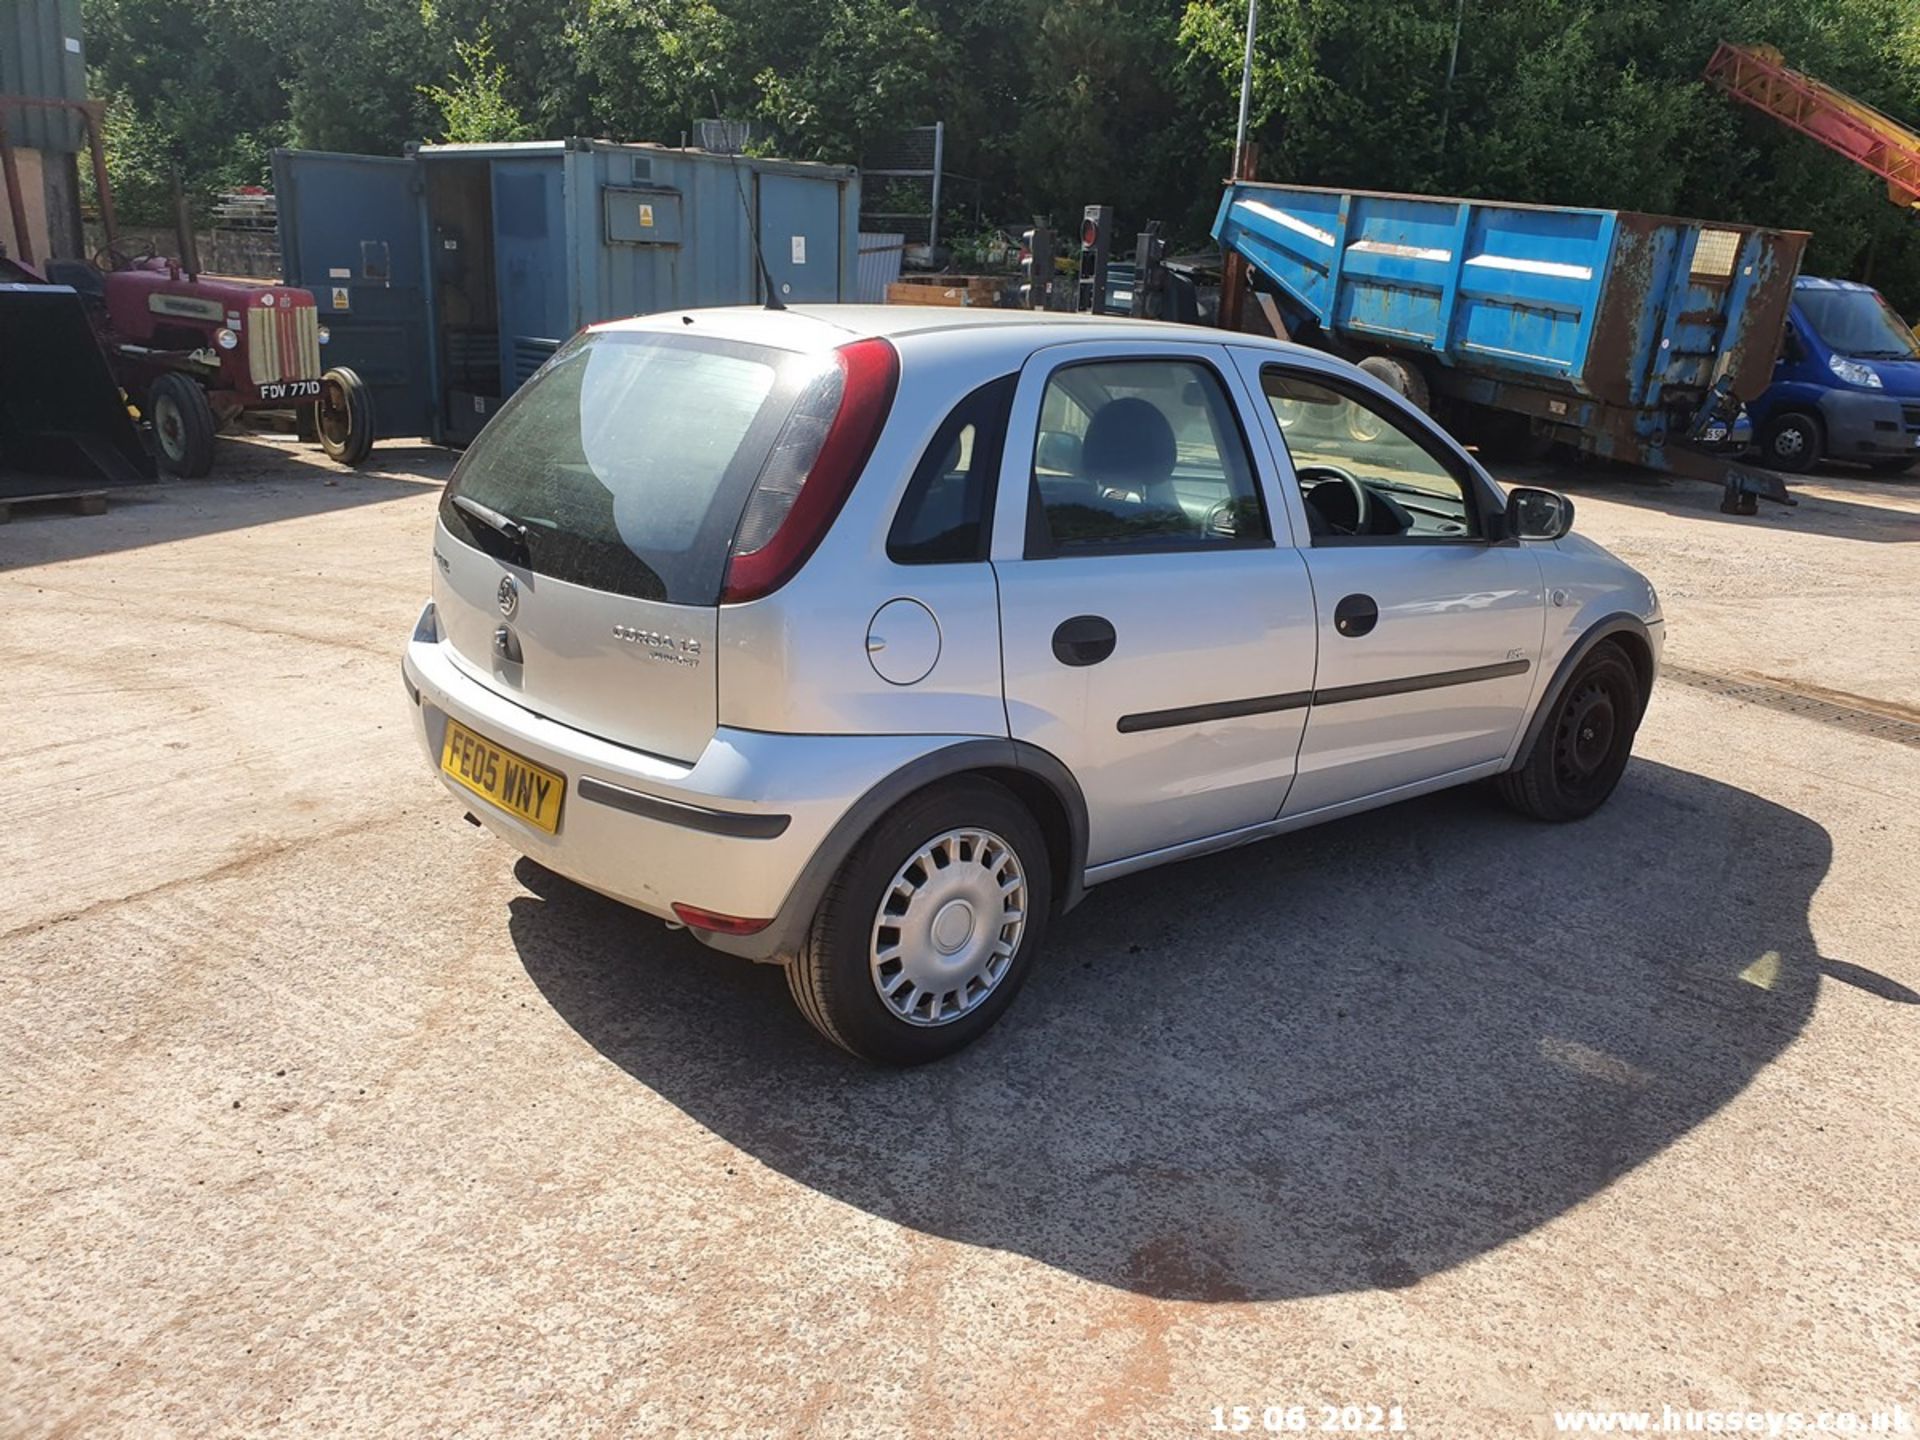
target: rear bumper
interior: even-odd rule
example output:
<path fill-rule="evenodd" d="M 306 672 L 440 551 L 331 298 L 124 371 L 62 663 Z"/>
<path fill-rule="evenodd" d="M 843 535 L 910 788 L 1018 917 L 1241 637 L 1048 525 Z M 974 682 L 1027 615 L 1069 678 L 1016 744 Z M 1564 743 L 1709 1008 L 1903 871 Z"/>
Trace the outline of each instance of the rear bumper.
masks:
<path fill-rule="evenodd" d="M 804 917 L 786 913 L 797 884 L 814 858 L 859 801 L 895 773 L 965 737 L 780 735 L 720 728 L 692 766 L 621 746 L 536 715 L 472 677 L 436 637 L 430 605 L 404 651 L 401 673 L 415 709 L 415 730 L 437 775 L 449 716 L 478 734 L 567 777 L 558 831 L 551 835 L 488 803 L 441 773 L 449 792 L 486 828 L 540 865 L 635 908 L 676 924 L 674 902 L 729 916 L 781 921 L 752 936 L 695 934 L 714 947 L 758 959 L 782 957 Z"/>
<path fill-rule="evenodd" d="M 1859 390 L 1828 389 L 1820 394 L 1819 407 L 1828 455 L 1841 459 L 1887 459 L 1920 455 L 1920 401 Z"/>

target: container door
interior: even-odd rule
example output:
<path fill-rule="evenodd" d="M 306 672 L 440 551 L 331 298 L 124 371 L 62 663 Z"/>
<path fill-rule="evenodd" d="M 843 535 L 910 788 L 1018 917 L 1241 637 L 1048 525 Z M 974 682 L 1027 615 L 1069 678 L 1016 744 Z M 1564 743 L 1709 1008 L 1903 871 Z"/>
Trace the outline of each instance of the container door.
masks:
<path fill-rule="evenodd" d="M 330 341 L 321 354 L 325 366 L 353 368 L 374 391 L 376 432 L 381 437 L 431 434 L 432 402 L 420 191 L 415 160 L 276 149 L 273 160 L 285 280 L 312 292 Z"/>
<path fill-rule="evenodd" d="M 761 250 L 781 301 L 788 303 L 840 301 L 841 257 L 840 182 L 763 171 L 757 177 Z"/>
<path fill-rule="evenodd" d="M 494 161 L 492 184 L 501 353 L 502 396 L 514 393 L 576 329 L 569 316 L 563 168 L 556 157 Z"/>

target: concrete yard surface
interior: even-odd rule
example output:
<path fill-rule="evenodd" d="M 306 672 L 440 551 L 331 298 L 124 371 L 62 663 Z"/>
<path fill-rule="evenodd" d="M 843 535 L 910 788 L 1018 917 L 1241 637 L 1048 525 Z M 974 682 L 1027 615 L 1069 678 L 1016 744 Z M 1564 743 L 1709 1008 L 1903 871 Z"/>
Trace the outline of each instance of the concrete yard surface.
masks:
<path fill-rule="evenodd" d="M 356 475 L 288 442 L 223 441 L 214 479 L 127 492 L 102 516 L 18 514 L 0 533 L 6 824 L 0 843 L 0 1435 L 1205 1437 L 1237 1407 L 1300 1407 L 1315 1434 L 1328 1407 L 1399 1407 L 1408 1434 L 1454 1440 L 1556 1434 L 1556 1409 L 1920 1410 L 1920 730 L 1834 723 L 1835 712 L 1920 723 L 1920 484 L 1831 475 L 1797 485 L 1799 509 L 1725 518 L 1712 489 L 1579 470 L 1526 472 L 1575 494 L 1579 528 L 1646 570 L 1666 602 L 1674 680 L 1658 688 L 1622 789 L 1596 818 L 1567 828 L 1523 823 L 1474 787 L 1102 886 L 1051 931 L 1048 957 L 1002 1026 L 957 1059 L 906 1074 L 863 1067 L 814 1037 L 773 969 L 731 960 L 538 868 L 464 821 L 412 736 L 397 654 L 428 587 L 430 526 L 450 454 L 387 445 Z M 1717 692 L 1713 676 L 1821 701 L 1806 714 Z"/>

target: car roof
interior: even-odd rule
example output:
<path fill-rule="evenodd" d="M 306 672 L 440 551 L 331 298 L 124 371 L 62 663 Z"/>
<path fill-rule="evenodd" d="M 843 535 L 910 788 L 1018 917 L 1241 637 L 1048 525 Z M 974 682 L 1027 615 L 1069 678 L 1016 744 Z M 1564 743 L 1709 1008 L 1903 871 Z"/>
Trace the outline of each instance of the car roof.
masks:
<path fill-rule="evenodd" d="M 597 331 L 658 331 L 698 333 L 804 351 L 832 349 L 853 338 L 882 337 L 898 342 L 945 335 L 1003 336 L 1011 348 L 1029 351 L 1047 346 L 1085 340 L 1193 340 L 1219 343 L 1226 340 L 1315 357 L 1320 353 L 1254 334 L 1224 332 L 1217 328 L 1135 318 L 1014 309 L 910 305 L 800 304 L 776 310 L 753 306 L 668 311 L 595 325 Z"/>

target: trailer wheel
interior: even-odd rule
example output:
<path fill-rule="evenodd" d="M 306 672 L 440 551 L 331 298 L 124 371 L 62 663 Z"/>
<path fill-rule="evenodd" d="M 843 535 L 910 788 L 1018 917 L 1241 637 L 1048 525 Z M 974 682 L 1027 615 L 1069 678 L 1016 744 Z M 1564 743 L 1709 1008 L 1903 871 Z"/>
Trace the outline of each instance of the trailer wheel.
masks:
<path fill-rule="evenodd" d="M 329 458 L 351 468 L 365 461 L 373 445 L 375 429 L 373 397 L 370 389 L 352 368 L 340 367 L 328 371 L 321 377 L 321 394 L 314 407 L 314 421 L 322 447 Z"/>
<path fill-rule="evenodd" d="M 1423 413 L 1430 412 L 1431 395 L 1425 377 L 1412 362 L 1384 355 L 1371 355 L 1358 362 L 1359 368 L 1403 397 Z M 1386 424 L 1361 407 L 1352 405 L 1348 409 L 1348 430 L 1353 439 L 1364 442 L 1373 442 L 1386 432 Z"/>
<path fill-rule="evenodd" d="M 182 478 L 200 478 L 211 470 L 217 423 L 203 387 L 185 375 L 171 373 L 160 376 L 150 389 L 147 409 L 163 470 Z"/>
<path fill-rule="evenodd" d="M 1775 416 L 1765 426 L 1760 439 L 1762 460 L 1768 467 L 1787 473 L 1798 474 L 1807 472 L 1821 459 L 1823 440 L 1819 419 L 1809 413 L 1788 411 Z"/>

